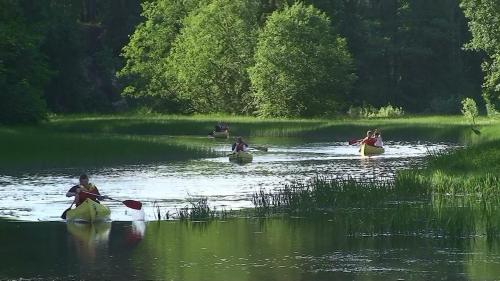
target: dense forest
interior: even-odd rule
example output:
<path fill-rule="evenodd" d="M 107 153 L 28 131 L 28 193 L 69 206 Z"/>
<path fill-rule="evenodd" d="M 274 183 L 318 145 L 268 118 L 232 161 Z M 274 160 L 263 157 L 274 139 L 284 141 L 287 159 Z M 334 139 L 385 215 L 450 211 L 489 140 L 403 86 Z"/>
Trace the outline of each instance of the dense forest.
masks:
<path fill-rule="evenodd" d="M 314 116 L 328 116 L 346 113 L 351 106 L 381 106 L 392 104 L 412 113 L 457 113 L 461 98 L 471 97 L 486 105 L 489 113 L 499 108 L 500 76 L 500 1 L 491 0 L 306 0 L 301 2 L 281 0 L 152 0 L 143 2 L 123 0 L 0 0 L 0 123 L 36 122 L 45 119 L 48 113 L 109 112 L 142 108 L 168 113 L 206 113 L 219 112 L 277 117 Z"/>

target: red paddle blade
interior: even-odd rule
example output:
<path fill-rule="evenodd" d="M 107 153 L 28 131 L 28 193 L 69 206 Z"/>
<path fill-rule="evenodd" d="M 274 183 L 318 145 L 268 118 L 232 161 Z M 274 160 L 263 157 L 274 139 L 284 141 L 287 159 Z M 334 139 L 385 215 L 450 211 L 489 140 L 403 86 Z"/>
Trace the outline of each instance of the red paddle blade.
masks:
<path fill-rule="evenodd" d="M 351 145 L 356 143 L 360 141 L 356 139 L 352 139 L 348 141 L 348 144 Z"/>
<path fill-rule="evenodd" d="M 140 201 L 130 200 L 126 200 L 121 202 L 128 207 L 133 209 L 140 210 L 141 210 L 142 206 L 142 203 Z"/>

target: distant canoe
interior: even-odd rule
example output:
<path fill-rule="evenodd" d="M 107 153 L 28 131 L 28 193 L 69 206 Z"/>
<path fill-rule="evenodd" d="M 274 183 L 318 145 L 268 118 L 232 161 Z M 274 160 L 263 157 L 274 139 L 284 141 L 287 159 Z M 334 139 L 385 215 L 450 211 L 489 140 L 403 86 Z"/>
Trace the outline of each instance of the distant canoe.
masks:
<path fill-rule="evenodd" d="M 386 150 L 382 147 L 377 147 L 365 144 L 362 144 L 360 150 L 362 156 L 366 156 L 379 155 L 384 153 L 385 151 Z"/>
<path fill-rule="evenodd" d="M 229 138 L 229 132 L 230 131 L 226 130 L 222 132 L 216 132 L 214 131 L 212 135 L 215 138 Z"/>

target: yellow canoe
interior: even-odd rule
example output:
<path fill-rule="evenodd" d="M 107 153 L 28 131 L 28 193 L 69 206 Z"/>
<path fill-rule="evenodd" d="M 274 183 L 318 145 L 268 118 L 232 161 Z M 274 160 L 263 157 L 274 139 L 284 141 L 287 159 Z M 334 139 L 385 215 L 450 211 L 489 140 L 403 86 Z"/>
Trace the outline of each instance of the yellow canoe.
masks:
<path fill-rule="evenodd" d="M 104 205 L 98 203 L 90 199 L 86 199 L 84 202 L 77 207 L 66 212 L 66 221 L 79 221 L 92 223 L 93 222 L 105 221 L 109 220 L 110 214 L 110 209 Z"/>
<path fill-rule="evenodd" d="M 214 130 L 213 134 L 213 137 L 216 138 L 229 138 L 229 132 L 230 131 L 226 130 L 222 132 L 215 132 Z"/>
<path fill-rule="evenodd" d="M 377 147 L 365 144 L 362 144 L 360 150 L 362 156 L 366 156 L 379 155 L 384 153 L 385 151 L 386 150 L 382 147 Z"/>
<path fill-rule="evenodd" d="M 253 156 L 251 153 L 247 152 L 239 152 L 237 153 L 233 153 L 229 155 L 229 161 L 231 161 L 241 163 L 249 163 L 253 161 Z"/>

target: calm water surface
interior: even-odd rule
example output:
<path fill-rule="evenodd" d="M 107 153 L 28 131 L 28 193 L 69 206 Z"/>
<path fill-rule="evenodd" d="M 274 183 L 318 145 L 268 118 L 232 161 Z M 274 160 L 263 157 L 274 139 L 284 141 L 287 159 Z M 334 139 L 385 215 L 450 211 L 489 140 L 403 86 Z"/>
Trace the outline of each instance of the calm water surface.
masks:
<path fill-rule="evenodd" d="M 200 196 L 208 197 L 209 203 L 219 209 L 236 209 L 251 207 L 251 195 L 260 188 L 271 190 L 291 181 L 303 181 L 318 175 L 363 178 L 390 178 L 396 170 L 418 164 L 428 150 L 437 151 L 449 148 L 451 144 L 439 143 L 411 143 L 407 142 L 387 143 L 385 155 L 373 157 L 360 157 L 357 146 L 348 146 L 344 143 L 305 143 L 295 139 L 279 146 L 269 146 L 269 152 L 254 151 L 254 162 L 243 166 L 230 163 L 227 157 L 223 157 L 154 165 L 117 167 L 86 171 L 74 170 L 41 171 L 15 175 L 0 175 L 0 217 L 31 221 L 58 221 L 61 214 L 72 202 L 64 196 L 68 189 L 77 182 L 78 174 L 85 172 L 89 173 L 92 181 L 102 193 L 120 199 L 132 199 L 139 200 L 145 204 L 144 214 L 138 214 L 125 208 L 119 203 L 109 202 L 105 203 L 112 208 L 112 220 L 135 220 L 142 217 L 147 220 L 154 219 L 153 201 L 165 212 L 175 213 L 177 209 L 186 205 L 189 198 Z M 215 150 L 229 153 L 227 144 L 217 144 Z"/>
<path fill-rule="evenodd" d="M 93 280 L 280 280 L 287 281 L 306 280 L 500 280 L 500 249 L 498 244 L 491 245 L 484 237 L 447 239 L 418 234 L 411 235 L 403 234 L 355 235 L 333 221 L 326 220 L 282 219 L 232 219 L 228 221 L 215 221 L 207 223 L 190 223 L 174 221 L 152 222 L 116 222 L 98 225 L 74 225 L 54 222 L 36 223 L 1 223 L 0 279 L 31 278 L 66 280 L 84 279 Z"/>
<path fill-rule="evenodd" d="M 82 170 L 33 171 L 21 174 L 0 175 L 0 216 L 8 219 L 0 222 L 0 280 L 17 279 L 62 280 L 287 280 L 500 280 L 500 259 L 498 207 L 476 208 L 474 203 L 450 206 L 439 199 L 401 203 L 388 202 L 375 208 L 348 208 L 313 219 L 299 218 L 236 218 L 206 222 L 153 221 L 153 202 L 174 213 L 177 208 L 185 206 L 191 196 L 207 196 L 211 206 L 229 209 L 251 207 L 250 195 L 261 188 L 272 190 L 292 181 L 303 181 L 318 175 L 363 178 L 390 178 L 396 170 L 418 165 L 428 150 L 442 150 L 454 146 L 446 143 L 388 143 L 387 152 L 380 157 L 359 158 L 357 148 L 339 143 L 319 143 L 290 141 L 270 147 L 270 152 L 255 152 L 253 163 L 245 165 L 232 164 L 224 157 L 154 165 L 118 167 L 87 171 L 103 193 L 119 198 L 141 200 L 144 204 L 144 212 L 134 212 L 119 204 L 107 203 L 111 208 L 113 222 L 92 225 L 63 223 L 58 217 L 71 201 L 63 196 Z M 215 149 L 227 152 L 227 144 L 218 144 Z"/>

